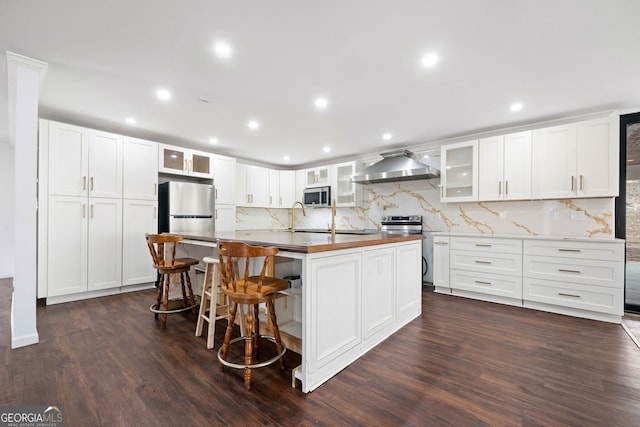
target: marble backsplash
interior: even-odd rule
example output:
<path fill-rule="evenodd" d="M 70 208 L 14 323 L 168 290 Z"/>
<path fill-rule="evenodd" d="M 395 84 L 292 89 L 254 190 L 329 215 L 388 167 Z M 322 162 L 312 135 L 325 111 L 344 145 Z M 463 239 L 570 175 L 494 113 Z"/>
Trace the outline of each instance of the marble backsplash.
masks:
<path fill-rule="evenodd" d="M 442 231 L 498 235 L 546 236 L 563 237 L 584 237 L 610 239 L 614 238 L 614 198 L 489 202 L 441 203 L 439 195 L 439 179 L 391 183 L 364 184 L 359 190 L 363 192 L 363 202 L 360 207 L 336 209 L 336 229 L 379 229 L 381 215 L 420 214 L 423 218 L 424 231 Z M 236 214 L 236 226 L 237 230 L 258 229 L 287 229 L 290 225 L 290 209 L 244 208 L 238 207 Z M 296 207 L 296 228 L 327 228 L 331 221 L 330 208 L 306 208 L 306 216 L 302 215 L 301 209 Z"/>

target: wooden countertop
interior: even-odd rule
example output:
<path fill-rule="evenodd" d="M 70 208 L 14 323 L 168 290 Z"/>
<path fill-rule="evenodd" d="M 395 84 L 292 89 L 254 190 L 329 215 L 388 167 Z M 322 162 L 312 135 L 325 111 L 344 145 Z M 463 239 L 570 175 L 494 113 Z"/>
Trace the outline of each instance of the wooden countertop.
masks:
<path fill-rule="evenodd" d="M 241 230 L 233 232 L 178 233 L 186 239 L 207 242 L 214 242 L 218 239 L 227 240 L 242 241 L 252 245 L 275 246 L 284 251 L 304 253 L 314 253 L 369 246 L 423 239 L 423 235 L 393 235 L 381 233 L 371 234 L 337 234 L 333 236 L 329 233 L 299 232 L 253 230 Z"/>

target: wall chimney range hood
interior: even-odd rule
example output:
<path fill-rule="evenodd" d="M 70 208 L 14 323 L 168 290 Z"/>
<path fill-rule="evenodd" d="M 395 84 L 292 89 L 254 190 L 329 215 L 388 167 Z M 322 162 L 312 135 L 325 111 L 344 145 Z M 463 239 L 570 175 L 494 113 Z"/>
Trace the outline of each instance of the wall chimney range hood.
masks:
<path fill-rule="evenodd" d="M 436 167 L 427 165 L 420 162 L 418 156 L 408 150 L 403 150 L 384 153 L 379 154 L 384 158 L 382 160 L 358 172 L 351 176 L 352 182 L 365 184 L 383 182 L 392 182 L 414 180 L 436 178 L 440 176 L 440 171 Z"/>

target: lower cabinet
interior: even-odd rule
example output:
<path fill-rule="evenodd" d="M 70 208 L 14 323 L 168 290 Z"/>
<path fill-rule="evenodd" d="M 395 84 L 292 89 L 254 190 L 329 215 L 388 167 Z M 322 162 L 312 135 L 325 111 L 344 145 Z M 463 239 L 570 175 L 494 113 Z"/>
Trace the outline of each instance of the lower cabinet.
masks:
<path fill-rule="evenodd" d="M 435 235 L 434 240 L 434 283 L 438 292 L 446 292 L 445 277 L 449 279 L 452 294 L 495 302 L 516 305 L 573 316 L 620 323 L 624 307 L 624 242 L 620 240 L 597 241 L 584 239 L 499 238 Z M 438 239 L 450 239 L 450 246 L 438 245 Z M 448 267 L 442 260 L 450 256 Z"/>
<path fill-rule="evenodd" d="M 53 297 L 109 288 L 120 287 L 122 283 L 122 199 L 90 198 L 67 196 L 50 196 L 49 200 L 47 254 L 47 297 Z"/>
<path fill-rule="evenodd" d="M 156 278 L 156 271 L 153 267 L 150 254 L 146 242 L 145 233 L 157 233 L 157 209 L 158 205 L 156 201 L 140 200 L 124 200 L 123 213 L 123 229 L 122 238 L 123 248 L 122 281 L 124 286 L 151 282 L 155 282 Z"/>
<path fill-rule="evenodd" d="M 434 264 L 433 277 L 433 283 L 435 292 L 442 293 L 451 293 L 450 285 L 449 264 L 449 242 L 450 238 L 447 236 L 434 236 L 433 260 Z"/>

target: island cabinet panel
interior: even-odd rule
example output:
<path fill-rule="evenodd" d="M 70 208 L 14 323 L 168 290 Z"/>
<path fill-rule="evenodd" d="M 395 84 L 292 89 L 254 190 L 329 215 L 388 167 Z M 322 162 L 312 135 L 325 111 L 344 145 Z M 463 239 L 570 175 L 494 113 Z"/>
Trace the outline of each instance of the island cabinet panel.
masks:
<path fill-rule="evenodd" d="M 396 251 L 393 247 L 383 249 L 366 251 L 364 255 L 363 284 L 363 295 L 364 333 L 366 339 L 383 330 L 393 322 L 396 317 L 396 280 L 395 273 Z"/>
<path fill-rule="evenodd" d="M 361 322 L 361 306 L 360 302 L 362 282 L 361 270 L 362 256 L 358 253 L 339 256 L 332 256 L 316 259 L 311 262 L 311 279 L 314 284 L 311 290 L 311 317 L 316 330 L 311 331 L 310 342 L 310 372 L 322 367 L 337 359 L 362 342 Z"/>
<path fill-rule="evenodd" d="M 410 243 L 400 244 L 396 247 L 397 253 L 397 264 L 392 270 L 396 272 L 397 292 L 397 317 L 402 321 L 407 321 L 413 319 L 421 313 L 422 272 L 422 250 L 421 243 L 411 242 Z"/>

